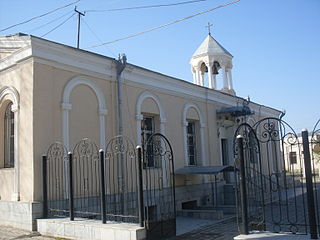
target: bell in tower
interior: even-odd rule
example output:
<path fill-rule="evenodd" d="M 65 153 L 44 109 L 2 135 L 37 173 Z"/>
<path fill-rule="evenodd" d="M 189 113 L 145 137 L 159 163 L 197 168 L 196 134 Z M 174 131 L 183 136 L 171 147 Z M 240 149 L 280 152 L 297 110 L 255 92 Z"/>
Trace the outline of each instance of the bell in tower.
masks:
<path fill-rule="evenodd" d="M 193 83 L 204 87 L 204 76 L 207 72 L 208 76 L 208 86 L 209 88 L 217 90 L 216 76 L 219 74 L 220 70 L 222 74 L 223 84 L 221 91 L 234 95 L 236 94 L 233 88 L 231 69 L 232 71 L 232 60 L 233 56 L 224 48 L 211 36 L 210 27 L 213 25 L 208 24 L 209 34 L 195 52 L 192 57 L 190 61 L 191 67 L 193 74 Z"/>

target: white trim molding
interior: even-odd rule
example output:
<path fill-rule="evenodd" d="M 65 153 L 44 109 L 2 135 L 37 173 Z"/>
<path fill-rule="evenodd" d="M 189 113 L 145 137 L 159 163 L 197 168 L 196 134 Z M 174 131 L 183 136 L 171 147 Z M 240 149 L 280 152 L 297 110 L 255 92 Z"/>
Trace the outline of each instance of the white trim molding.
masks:
<path fill-rule="evenodd" d="M 11 109 L 13 113 L 14 111 L 14 188 L 13 186 L 14 191 L 12 196 L 12 200 L 15 201 L 19 201 L 20 199 L 20 173 L 19 152 L 19 113 L 20 99 L 18 91 L 13 87 L 5 87 L 0 90 L 0 106 L 4 99 L 12 102 L 12 107 Z"/>
<path fill-rule="evenodd" d="M 203 119 L 203 115 L 200 109 L 196 104 L 192 103 L 186 103 L 183 109 L 182 116 L 182 126 L 183 136 L 185 161 L 185 165 L 187 166 L 189 165 L 188 160 L 187 138 L 186 127 L 188 125 L 187 118 L 187 114 L 190 108 L 194 108 L 198 114 L 199 118 L 200 134 L 200 144 L 197 146 L 201 146 L 200 151 L 200 157 L 202 165 L 204 166 L 208 165 L 208 160 L 206 159 L 205 152 L 204 132 L 206 125 Z"/>
<path fill-rule="evenodd" d="M 137 141 L 137 145 L 141 145 L 141 120 L 143 119 L 143 115 L 141 113 L 141 108 L 143 101 L 149 98 L 153 100 L 154 100 L 158 107 L 159 111 L 160 129 L 160 133 L 164 135 L 165 135 L 165 127 L 166 119 L 164 110 L 162 106 L 159 97 L 149 91 L 143 91 L 138 98 L 136 105 L 136 125 Z"/>
<path fill-rule="evenodd" d="M 62 120 L 63 128 L 62 126 L 63 134 L 62 132 L 63 139 L 63 143 L 69 151 L 69 136 L 70 132 L 69 123 L 69 113 L 72 109 L 72 105 L 70 102 L 70 96 L 72 91 L 76 86 L 80 85 L 84 85 L 90 87 L 96 95 L 98 102 L 98 111 L 97 113 L 99 117 L 100 132 L 99 139 L 100 144 L 100 148 L 105 149 L 105 137 L 106 132 L 105 125 L 105 116 L 107 115 L 107 111 L 106 107 L 105 98 L 102 91 L 92 82 L 83 76 L 78 76 L 71 79 L 66 85 L 63 91 L 63 96 L 61 105 L 62 113 Z"/>

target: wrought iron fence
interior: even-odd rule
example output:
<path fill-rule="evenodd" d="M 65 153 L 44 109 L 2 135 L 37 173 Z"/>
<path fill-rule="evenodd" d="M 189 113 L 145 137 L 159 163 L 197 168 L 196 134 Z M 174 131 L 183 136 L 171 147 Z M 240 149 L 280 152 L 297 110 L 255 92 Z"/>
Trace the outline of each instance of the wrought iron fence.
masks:
<path fill-rule="evenodd" d="M 145 205 L 147 236 L 148 239 L 162 239 L 165 237 L 175 236 L 176 231 L 175 190 L 174 163 L 173 151 L 170 143 L 166 137 L 159 133 L 155 133 L 148 138 L 143 147 L 144 151 L 143 166 L 144 166 L 143 175 L 145 186 L 144 197 L 145 201 L 144 205 Z"/>
<path fill-rule="evenodd" d="M 107 143 L 105 154 L 105 165 L 106 187 L 106 199 L 107 205 L 106 212 L 108 220 L 139 223 L 139 213 L 138 190 L 139 185 L 138 182 L 138 159 L 136 154 L 136 150 L 132 142 L 127 137 L 121 136 L 116 136 Z"/>
<path fill-rule="evenodd" d="M 66 177 L 66 172 L 68 168 L 68 160 L 67 162 L 68 157 L 66 148 L 60 143 L 56 142 L 49 147 L 47 153 L 43 157 L 43 182 L 44 212 L 44 216 L 55 217 L 68 216 L 69 212 L 69 197 L 67 189 L 68 180 Z"/>
<path fill-rule="evenodd" d="M 311 166 L 309 173 L 307 167 L 308 157 L 306 155 L 310 148 L 315 149 L 312 145 L 320 143 L 317 141 L 311 142 L 310 147 L 308 142 L 303 144 L 302 140 L 303 136 L 296 134 L 292 127 L 282 120 L 275 118 L 266 118 L 259 121 L 253 126 L 247 124 L 243 124 L 239 126 L 235 134 L 234 146 L 235 160 L 236 167 L 242 171 L 236 173 L 238 181 L 237 187 L 239 224 L 242 232 L 246 234 L 251 230 L 266 230 L 276 232 L 287 232 L 307 234 L 310 228 L 311 235 L 317 235 L 314 230 L 315 222 L 314 218 L 315 210 L 310 207 L 314 201 L 312 187 L 317 195 L 317 182 L 316 175 L 313 174 L 313 182 L 308 180 L 308 175 L 312 176 L 311 171 Z M 306 139 L 308 140 L 308 133 L 302 133 L 307 135 Z M 315 164 L 314 157 L 312 163 Z"/>

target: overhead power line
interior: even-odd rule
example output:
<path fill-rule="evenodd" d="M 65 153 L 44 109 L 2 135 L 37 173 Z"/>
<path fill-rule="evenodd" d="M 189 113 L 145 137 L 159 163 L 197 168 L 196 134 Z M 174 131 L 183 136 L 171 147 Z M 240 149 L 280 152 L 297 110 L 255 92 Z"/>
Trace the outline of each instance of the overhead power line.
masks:
<path fill-rule="evenodd" d="M 69 11 L 66 13 L 57 17 L 50 21 L 37 27 L 30 29 L 32 30 L 28 30 L 25 32 L 32 32 L 42 28 L 63 18 L 73 12 L 75 10 L 70 10 L 72 11 Z"/>
<path fill-rule="evenodd" d="M 83 19 L 83 21 L 89 30 L 96 39 L 102 44 L 103 44 L 103 42 L 100 38 L 92 29 L 87 22 Z M 112 49 L 110 49 L 106 46 L 104 46 L 106 49 L 108 51 L 112 54 L 114 58 L 118 57 L 110 50 Z"/>
<path fill-rule="evenodd" d="M 119 8 L 112 9 L 98 10 L 87 10 L 84 12 L 111 12 L 116 11 L 133 10 L 141 9 L 152 8 L 165 7 L 181 5 L 194 3 L 206 1 L 208 0 L 193 0 L 191 1 L 187 1 L 175 3 L 169 4 L 152 5 L 140 6 L 135 7 Z"/>
<path fill-rule="evenodd" d="M 199 12 L 190 16 L 182 18 L 166 24 L 160 25 L 156 27 L 148 29 L 144 31 L 130 35 L 129 36 L 117 39 L 111 41 L 96 45 L 91 46 L 86 48 L 87 49 L 94 48 L 109 44 L 123 40 L 124 40 L 138 36 L 155 30 L 162 28 L 178 23 L 189 19 L 206 13 L 231 5 L 240 1 L 242 0 L 236 0 L 216 7 L 205 10 L 206 11 Z"/>
<path fill-rule="evenodd" d="M 51 30 L 40 37 L 43 37 L 47 35 L 55 30 L 61 26 L 74 16 L 76 13 L 73 13 L 73 14 L 61 23 L 59 24 Z"/>
<path fill-rule="evenodd" d="M 57 8 L 45 13 L 38 16 L 32 17 L 31 19 L 15 24 L 0 30 L 0 32 L 2 32 L 17 26 L 25 24 L 39 18 L 43 17 L 59 10 L 75 4 L 76 3 L 80 1 L 81 0 L 77 0 L 73 2 L 63 6 Z"/>

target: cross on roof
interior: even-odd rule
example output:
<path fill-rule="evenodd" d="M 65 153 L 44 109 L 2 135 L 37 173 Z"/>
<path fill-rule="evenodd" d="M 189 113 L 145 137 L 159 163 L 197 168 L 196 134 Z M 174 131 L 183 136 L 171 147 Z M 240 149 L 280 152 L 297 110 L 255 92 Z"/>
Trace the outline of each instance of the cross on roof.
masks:
<path fill-rule="evenodd" d="M 213 24 L 210 24 L 208 21 L 208 25 L 204 27 L 208 28 L 208 32 L 210 36 L 211 34 L 211 30 L 210 29 L 212 25 L 213 27 Z"/>

